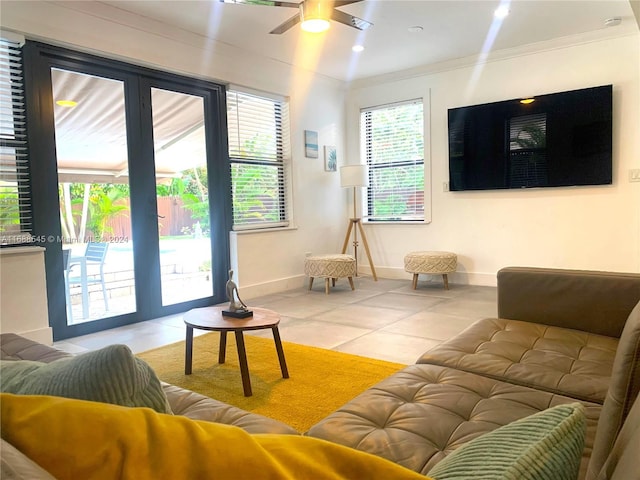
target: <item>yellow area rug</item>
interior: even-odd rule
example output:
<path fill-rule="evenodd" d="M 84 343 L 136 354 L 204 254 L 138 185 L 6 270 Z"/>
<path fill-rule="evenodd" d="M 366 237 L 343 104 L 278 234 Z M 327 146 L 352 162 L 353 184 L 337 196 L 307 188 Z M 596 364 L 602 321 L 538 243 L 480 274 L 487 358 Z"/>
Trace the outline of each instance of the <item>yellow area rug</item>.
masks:
<path fill-rule="evenodd" d="M 405 367 L 405 365 L 286 342 L 282 342 L 290 377 L 283 380 L 273 339 L 244 335 L 253 393 L 252 397 L 244 397 L 234 335 L 228 335 L 226 359 L 226 364 L 218 364 L 219 333 L 209 333 L 194 338 L 192 375 L 184 375 L 185 342 L 180 342 L 141 353 L 137 355 L 148 363 L 156 372 L 161 380 L 188 389 L 246 410 L 279 420 L 303 432 L 365 390 L 390 375 Z"/>

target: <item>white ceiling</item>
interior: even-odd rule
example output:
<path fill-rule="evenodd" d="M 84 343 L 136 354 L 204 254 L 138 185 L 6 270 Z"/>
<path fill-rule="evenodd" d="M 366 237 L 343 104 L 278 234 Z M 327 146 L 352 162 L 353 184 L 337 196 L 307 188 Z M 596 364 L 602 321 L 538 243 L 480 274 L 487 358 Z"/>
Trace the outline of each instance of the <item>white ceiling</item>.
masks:
<path fill-rule="evenodd" d="M 160 28 L 165 24 L 244 51 L 312 70 L 327 76 L 347 81 L 468 57 L 478 56 L 485 52 L 508 49 L 551 40 L 576 42 L 576 35 L 586 35 L 590 38 L 613 37 L 637 32 L 638 28 L 629 0 L 501 0 L 509 6 L 511 14 L 501 23 L 493 18 L 493 11 L 501 4 L 500 0 L 367 0 L 342 7 L 342 11 L 372 22 L 373 26 L 364 32 L 333 22 L 328 32 L 321 34 L 302 33 L 298 26 L 279 36 L 267 33 L 297 12 L 294 8 L 223 3 L 216 0 L 198 1 L 174 1 L 160 0 L 132 1 L 126 0 L 99 2 L 61 2 L 68 8 L 77 8 L 89 13 L 93 8 L 103 18 L 113 16 L 114 21 L 122 21 L 123 15 L 131 22 L 137 22 L 141 29 Z M 612 17 L 622 17 L 622 23 L 616 27 L 605 27 L 604 21 Z M 350 50 L 354 44 L 364 44 L 365 50 L 357 55 Z M 408 27 L 423 26 L 423 32 L 410 33 Z"/>

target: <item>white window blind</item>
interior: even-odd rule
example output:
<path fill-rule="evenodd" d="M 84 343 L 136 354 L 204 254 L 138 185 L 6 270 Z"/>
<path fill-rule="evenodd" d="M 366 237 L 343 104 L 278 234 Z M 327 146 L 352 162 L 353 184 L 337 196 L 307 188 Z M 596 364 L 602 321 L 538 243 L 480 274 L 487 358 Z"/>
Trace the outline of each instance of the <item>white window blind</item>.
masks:
<path fill-rule="evenodd" d="M 228 130 L 232 185 L 233 225 L 234 230 L 280 227 L 289 225 L 288 176 L 290 162 L 290 148 L 288 103 L 283 100 L 272 99 L 237 91 L 229 90 L 227 96 Z"/>
<path fill-rule="evenodd" d="M 27 243 L 31 241 L 32 223 L 32 215 L 26 129 L 21 46 L 24 40 L 6 32 L 0 32 L 0 245 Z"/>
<path fill-rule="evenodd" d="M 369 167 L 369 187 L 367 193 L 368 221 L 424 221 L 424 128 L 423 103 L 420 99 L 361 110 L 361 122 L 360 126 L 362 154 Z"/>

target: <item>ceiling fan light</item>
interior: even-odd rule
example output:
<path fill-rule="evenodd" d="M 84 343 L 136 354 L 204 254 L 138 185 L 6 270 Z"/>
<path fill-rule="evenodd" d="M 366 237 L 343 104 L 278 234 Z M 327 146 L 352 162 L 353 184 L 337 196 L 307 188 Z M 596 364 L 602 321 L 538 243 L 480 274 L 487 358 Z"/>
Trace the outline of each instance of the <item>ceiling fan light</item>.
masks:
<path fill-rule="evenodd" d="M 313 33 L 320 33 L 329 29 L 330 25 L 329 19 L 330 15 L 327 4 L 319 1 L 303 1 L 300 5 L 300 17 L 302 30 Z"/>
<path fill-rule="evenodd" d="M 319 18 L 309 18 L 311 19 L 306 19 L 301 23 L 301 27 L 304 31 L 312 33 L 320 33 L 325 31 L 330 28 L 330 23 L 328 20 Z"/>

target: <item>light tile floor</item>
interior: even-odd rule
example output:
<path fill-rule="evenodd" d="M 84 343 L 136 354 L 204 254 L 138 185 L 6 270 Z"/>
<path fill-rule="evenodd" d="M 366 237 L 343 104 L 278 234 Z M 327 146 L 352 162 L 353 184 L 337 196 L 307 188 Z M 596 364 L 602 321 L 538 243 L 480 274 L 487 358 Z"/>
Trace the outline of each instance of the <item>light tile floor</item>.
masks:
<path fill-rule="evenodd" d="M 451 284 L 448 291 L 443 289 L 441 279 L 436 277 L 420 281 L 417 290 L 411 289 L 411 280 L 380 279 L 376 282 L 369 276 L 354 278 L 356 289 L 352 292 L 346 279 L 339 280 L 328 296 L 324 292 L 324 282 L 318 282 L 310 292 L 306 287 L 248 300 L 249 307 L 254 306 L 272 309 L 282 314 L 280 329 L 282 340 L 405 364 L 411 364 L 428 349 L 453 336 L 480 318 L 497 316 L 497 292 L 495 287 L 476 286 Z M 79 353 L 115 343 L 126 344 L 136 353 L 184 340 L 185 332 L 182 313 L 96 333 L 55 342 L 53 346 L 74 353 Z M 271 331 L 265 330 L 246 333 L 270 337 Z M 195 330 L 195 334 L 203 334 L 207 332 Z"/>

